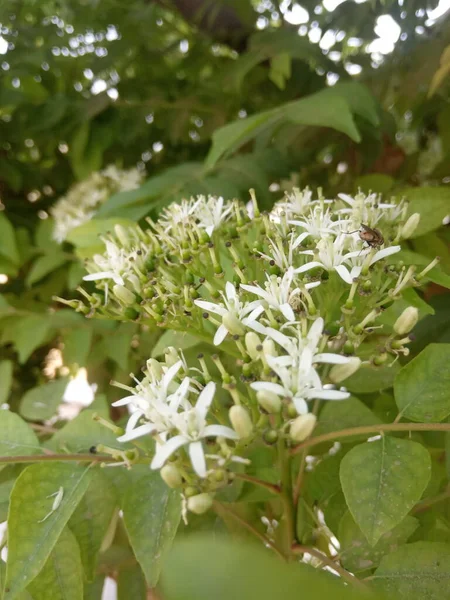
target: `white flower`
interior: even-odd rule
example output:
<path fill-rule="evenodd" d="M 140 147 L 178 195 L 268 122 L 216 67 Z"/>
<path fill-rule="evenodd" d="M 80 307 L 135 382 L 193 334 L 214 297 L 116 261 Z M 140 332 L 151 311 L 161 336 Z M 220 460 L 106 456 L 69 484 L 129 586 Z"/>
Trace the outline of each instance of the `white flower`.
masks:
<path fill-rule="evenodd" d="M 83 280 L 88 281 L 92 281 L 104 279 L 112 279 L 117 284 L 124 285 L 124 281 L 123 274 L 129 270 L 129 253 L 122 248 L 120 248 L 112 241 L 106 240 L 105 242 L 106 250 L 105 255 L 94 255 L 93 259 L 94 265 L 100 269 L 99 271 L 91 273 L 83 277 Z"/>
<path fill-rule="evenodd" d="M 272 308 L 280 311 L 287 321 L 295 321 L 295 315 L 291 306 L 291 301 L 301 292 L 300 288 L 291 289 L 294 276 L 294 268 L 290 266 L 282 278 L 271 275 L 266 275 L 267 279 L 265 283 L 265 290 L 260 286 L 241 284 L 240 287 L 249 292 L 259 296 Z M 318 282 L 314 282 L 305 285 L 307 290 L 321 284 Z"/>
<path fill-rule="evenodd" d="M 346 194 L 341 193 L 337 196 L 346 203 L 350 207 L 337 210 L 341 214 L 350 215 L 352 220 L 356 224 L 364 223 L 373 228 L 381 220 L 391 222 L 396 220 L 401 216 L 406 216 L 407 205 L 402 201 L 398 203 L 384 203 L 380 202 L 380 196 L 376 194 L 370 194 L 366 196 L 359 192 L 354 198 Z"/>
<path fill-rule="evenodd" d="M 157 446 L 156 452 L 151 464 L 151 469 L 158 469 L 162 467 L 170 456 L 180 448 L 187 445 L 190 459 L 193 467 L 198 476 L 204 478 L 207 472 L 205 455 L 201 439 L 220 436 L 230 439 L 237 440 L 238 436 L 231 428 L 221 425 L 206 425 L 206 416 L 213 399 L 215 391 L 215 383 L 209 382 L 199 396 L 195 407 L 178 414 L 174 418 L 174 426 L 178 430 L 178 434 Z"/>
<path fill-rule="evenodd" d="M 181 384 L 175 384 L 174 379 L 180 370 L 183 364 L 181 360 L 162 372 L 160 379 L 156 375 L 152 378 L 147 377 L 136 386 L 136 390 L 130 395 L 113 403 L 113 406 L 131 406 L 133 411 L 126 426 L 124 435 L 117 439 L 121 442 L 126 442 L 148 434 L 156 432 L 161 433 L 169 431 L 173 426 L 173 420 L 180 406 L 189 408 L 190 404 L 186 399 L 190 384 L 189 378 L 184 378 Z M 137 424 L 141 419 L 145 422 L 137 427 Z"/>
<path fill-rule="evenodd" d="M 194 300 L 195 304 L 206 311 L 216 314 L 222 317 L 222 322 L 218 328 L 214 337 L 213 343 L 217 346 L 223 341 L 228 333 L 235 334 L 240 334 L 244 333 L 242 322 L 245 317 L 247 317 L 246 321 L 253 322 L 264 310 L 260 300 L 249 303 L 242 303 L 237 295 L 235 287 L 231 282 L 226 282 L 225 293 L 222 293 L 223 303 L 217 304 L 202 300 Z"/>
<path fill-rule="evenodd" d="M 293 188 L 292 193 L 286 193 L 284 199 L 276 203 L 271 214 L 271 220 L 277 222 L 276 220 L 279 216 L 280 212 L 285 212 L 288 218 L 297 215 L 303 215 L 311 206 L 317 202 L 312 200 L 312 192 L 307 187 L 302 191 L 298 188 Z"/>
<path fill-rule="evenodd" d="M 199 196 L 199 201 L 196 205 L 195 216 L 198 220 L 198 226 L 206 231 L 206 232 L 210 238 L 213 231 L 218 228 L 231 212 L 233 208 L 232 202 L 227 202 L 224 206 L 224 201 L 223 197 L 219 197 L 209 196 L 207 202 L 203 196 Z"/>
<path fill-rule="evenodd" d="M 179 202 L 174 202 L 164 209 L 158 221 L 165 233 L 172 231 L 175 233 L 179 232 L 184 234 L 183 229 L 193 223 L 193 215 L 197 207 L 201 201 L 201 196 L 196 200 L 190 198 L 189 200 L 183 199 Z"/>
<path fill-rule="evenodd" d="M 259 253 L 261 257 L 270 262 L 272 261 L 281 269 L 285 270 L 292 266 L 294 262 L 294 253 L 296 249 L 301 242 L 297 240 L 293 234 L 288 237 L 287 247 L 280 238 L 275 241 L 270 238 L 268 240 L 270 248 L 271 254 Z"/>
<path fill-rule="evenodd" d="M 336 235 L 336 231 L 342 230 L 342 226 L 347 221 L 332 220 L 332 213 L 328 210 L 323 210 L 323 207 L 317 206 L 309 215 L 302 220 L 290 220 L 289 223 L 295 225 L 304 229 L 305 231 L 299 235 L 296 241 L 296 245 L 300 244 L 305 239 L 310 236 L 317 238 L 321 238 L 326 234 Z"/>

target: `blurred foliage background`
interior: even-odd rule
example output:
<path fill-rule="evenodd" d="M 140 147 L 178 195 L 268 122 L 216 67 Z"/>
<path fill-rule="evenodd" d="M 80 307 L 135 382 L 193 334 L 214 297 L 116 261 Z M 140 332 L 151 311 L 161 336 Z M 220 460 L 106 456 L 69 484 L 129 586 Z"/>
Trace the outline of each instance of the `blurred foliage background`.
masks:
<path fill-rule="evenodd" d="M 75 298 L 83 272 L 83 259 L 102 247 L 98 236 L 116 223 L 154 216 L 163 205 L 193 194 L 214 194 L 246 200 L 251 187 L 266 208 L 294 186 L 322 187 L 326 195 L 361 190 L 408 197 L 414 203 L 429 203 L 429 213 L 408 248 L 413 260 L 422 265 L 439 254 L 444 272 L 450 273 L 449 230 L 445 216 L 450 215 L 450 35 L 449 2 L 434 0 L 304 0 L 300 3 L 289 0 L 77 0 L 10 0 L 0 5 L 0 294 L 0 404 L 6 404 L 30 421 L 41 436 L 62 426 L 71 414 L 60 409 L 63 396 L 81 409 L 91 402 L 88 382 L 97 384 L 93 408 L 105 414 L 119 392 L 108 385 L 111 379 L 127 381 L 149 355 L 157 356 L 172 340 L 138 325 L 89 320 L 52 300 L 56 296 Z M 140 171 L 143 183 L 134 189 L 116 192 L 113 185 L 91 220 L 72 229 L 64 243 L 55 242 L 52 205 L 73 186 L 109 166 Z M 426 297 L 436 311 L 432 327 L 426 318 L 419 326 L 415 352 L 429 341 L 450 341 L 450 313 L 448 297 L 437 281 Z M 76 376 L 79 385 L 67 393 L 68 378 Z M 193 342 L 186 336 L 180 343 L 188 348 Z"/>

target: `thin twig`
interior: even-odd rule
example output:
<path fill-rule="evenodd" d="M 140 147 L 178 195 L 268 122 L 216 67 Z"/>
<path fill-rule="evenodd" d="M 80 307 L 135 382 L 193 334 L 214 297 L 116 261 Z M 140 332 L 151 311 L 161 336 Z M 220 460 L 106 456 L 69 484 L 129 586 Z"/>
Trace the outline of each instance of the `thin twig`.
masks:
<path fill-rule="evenodd" d="M 387 432 L 406 431 L 439 431 L 450 432 L 450 423 L 392 423 L 388 424 L 384 424 L 365 426 L 350 428 L 332 432 L 308 439 L 291 449 L 291 454 L 294 455 L 307 448 L 329 441 L 333 441 L 339 438 L 350 437 L 358 435 L 373 434 Z"/>
<path fill-rule="evenodd" d="M 296 508 L 301 492 L 303 482 L 306 463 L 306 458 L 307 452 L 306 447 L 302 453 L 301 460 L 293 492 L 293 503 Z"/>
<path fill-rule="evenodd" d="M 213 506 L 218 515 L 221 516 L 221 513 L 228 515 L 232 517 L 261 541 L 262 541 L 265 546 L 269 547 L 277 553 L 279 557 L 285 560 L 286 558 L 282 552 L 278 548 L 273 541 L 263 534 L 237 514 L 231 509 L 227 507 L 223 504 L 217 501 L 214 501 Z"/>
<path fill-rule="evenodd" d="M 254 477 L 249 475 L 238 473 L 234 473 L 235 478 L 243 480 L 258 486 L 266 489 L 275 494 L 280 494 L 281 492 L 279 485 L 273 484 L 268 482 Z"/>
<path fill-rule="evenodd" d="M 37 455 L 3 456 L 0 456 L 0 464 L 13 463 L 52 462 L 95 462 L 102 463 L 116 462 L 116 459 L 109 455 L 79 454 L 61 454 L 51 453 L 53 454 Z"/>
<path fill-rule="evenodd" d="M 30 427 L 34 430 L 39 432 L 51 434 L 55 433 L 59 430 L 55 428 L 50 426 L 32 423 L 29 423 Z"/>
<path fill-rule="evenodd" d="M 336 572 L 351 585 L 367 591 L 367 588 L 362 581 L 357 578 L 337 563 L 336 563 L 330 558 L 315 548 L 301 545 L 294 545 L 291 551 L 295 554 L 303 554 L 307 553 L 321 560 L 323 564 L 334 570 Z"/>
<path fill-rule="evenodd" d="M 450 484 L 445 491 L 440 494 L 433 497 L 427 498 L 422 501 L 415 506 L 412 510 L 412 514 L 417 514 L 425 511 L 436 504 L 441 502 L 450 498 Z"/>

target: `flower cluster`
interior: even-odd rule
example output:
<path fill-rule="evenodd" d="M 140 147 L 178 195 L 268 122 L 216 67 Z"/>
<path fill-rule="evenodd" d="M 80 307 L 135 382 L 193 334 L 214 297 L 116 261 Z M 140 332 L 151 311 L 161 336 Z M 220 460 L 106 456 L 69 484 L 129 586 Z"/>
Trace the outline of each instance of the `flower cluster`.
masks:
<path fill-rule="evenodd" d="M 266 213 L 261 213 L 253 191 L 248 204 L 201 196 L 167 207 L 156 222 L 148 219 L 149 227 L 125 229 L 119 225 L 104 240 L 107 251 L 88 262 L 86 281 L 95 281 L 95 291 L 79 288 L 86 301 L 64 301 L 87 316 L 131 320 L 193 335 L 210 350 L 199 355 L 194 367 L 174 348 L 168 348 L 164 362 L 148 361 L 144 377 L 117 406 L 128 406 L 131 414 L 119 442 L 132 442 L 149 435 L 156 444 L 150 454 L 150 468 L 161 469 L 162 478 L 172 487 L 180 487 L 190 510 L 201 513 L 211 505 L 214 494 L 237 476 L 235 463 L 246 463 L 249 450 L 256 444 L 276 444 L 281 449 L 307 439 L 320 416 L 321 401 L 344 401 L 350 394 L 340 384 L 363 366 L 373 368 L 387 367 L 408 351 L 409 333 L 418 319 L 413 288 L 421 285 L 437 259 L 421 271 L 404 262 L 400 243 L 412 235 L 420 220 L 419 214 L 409 215 L 406 201 L 382 203 L 376 194 L 341 195 L 332 200 L 295 189 Z"/>
<path fill-rule="evenodd" d="M 65 195 L 57 200 L 50 210 L 55 223 L 53 234 L 54 239 L 60 243 L 64 241 L 71 230 L 90 220 L 95 214 L 99 207 L 112 195 L 119 192 L 135 189 L 141 185 L 143 176 L 137 169 L 123 170 L 111 165 L 101 171 L 93 173 L 86 179 L 72 186 Z"/>

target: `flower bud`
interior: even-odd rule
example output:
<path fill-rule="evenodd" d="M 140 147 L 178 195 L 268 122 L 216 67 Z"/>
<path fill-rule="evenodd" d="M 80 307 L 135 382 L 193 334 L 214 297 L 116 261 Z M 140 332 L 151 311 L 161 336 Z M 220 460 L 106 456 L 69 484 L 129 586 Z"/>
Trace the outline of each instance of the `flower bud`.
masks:
<path fill-rule="evenodd" d="M 401 229 L 400 236 L 403 239 L 407 239 L 411 237 L 417 228 L 419 224 L 420 220 L 420 213 L 413 213 L 408 219 Z"/>
<path fill-rule="evenodd" d="M 260 356 L 262 349 L 262 345 L 261 341 L 259 337 L 256 333 L 252 332 L 248 332 L 245 336 L 245 344 L 247 351 L 250 356 L 252 360 L 257 360 Z M 259 351 L 258 349 L 259 346 Z"/>
<path fill-rule="evenodd" d="M 404 335 L 410 332 L 414 328 L 418 321 L 419 316 L 419 312 L 417 308 L 410 306 L 403 311 L 396 321 L 393 328 L 395 333 L 398 335 Z"/>
<path fill-rule="evenodd" d="M 166 349 L 165 356 L 165 361 L 166 363 L 169 367 L 173 365 L 179 361 L 180 357 L 178 352 L 175 347 L 171 346 Z"/>
<path fill-rule="evenodd" d="M 361 359 L 357 357 L 351 357 L 346 364 L 337 364 L 332 367 L 329 376 L 330 380 L 334 383 L 338 383 L 349 377 L 355 373 L 359 368 L 361 364 Z"/>
<path fill-rule="evenodd" d="M 160 474 L 165 483 L 171 488 L 176 488 L 182 485 L 182 478 L 180 473 L 176 466 L 168 464 L 161 468 Z"/>
<path fill-rule="evenodd" d="M 297 442 L 301 442 L 305 440 L 312 432 L 316 424 L 317 418 L 313 413 L 307 413 L 296 418 L 291 425 L 290 432 L 290 436 L 293 441 Z"/>
<path fill-rule="evenodd" d="M 121 302 L 126 305 L 131 305 L 136 302 L 136 298 L 133 292 L 129 290 L 123 285 L 117 284 L 113 286 L 113 292 L 117 299 Z"/>
<path fill-rule="evenodd" d="M 204 513 L 210 509 L 213 503 L 213 499 L 211 495 L 207 493 L 202 493 L 197 495 L 189 497 L 187 503 L 188 510 L 198 515 L 200 515 Z"/>
<path fill-rule="evenodd" d="M 263 343 L 263 351 L 264 355 L 273 356 L 277 356 L 277 353 L 275 344 L 273 340 L 271 339 L 265 339 Z"/>
<path fill-rule="evenodd" d="M 234 429 L 240 438 L 248 438 L 252 434 L 253 428 L 253 424 L 249 414 L 245 408 L 238 405 L 236 405 L 230 408 L 229 417 L 232 425 Z"/>
<path fill-rule="evenodd" d="M 232 312 L 228 311 L 223 315 L 222 320 L 223 325 L 224 325 L 230 334 L 234 335 L 244 335 L 245 331 L 244 327 L 238 319 Z"/>
<path fill-rule="evenodd" d="M 114 231 L 121 244 L 125 247 L 128 247 L 130 240 L 127 230 L 121 225 L 117 223 L 114 227 Z"/>
<path fill-rule="evenodd" d="M 279 397 L 273 392 L 266 390 L 259 390 L 256 395 L 259 404 L 267 413 L 272 414 L 280 412 L 281 408 L 281 401 Z"/>
<path fill-rule="evenodd" d="M 146 363 L 147 369 L 150 375 L 153 379 L 161 379 L 163 372 L 161 363 L 157 360 L 153 358 L 149 358 Z"/>

